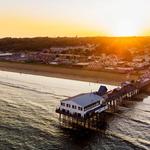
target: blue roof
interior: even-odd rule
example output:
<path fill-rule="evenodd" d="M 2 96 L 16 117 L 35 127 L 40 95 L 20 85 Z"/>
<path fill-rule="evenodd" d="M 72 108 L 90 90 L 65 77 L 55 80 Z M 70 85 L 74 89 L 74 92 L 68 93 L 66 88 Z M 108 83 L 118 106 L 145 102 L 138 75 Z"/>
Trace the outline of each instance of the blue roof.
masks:
<path fill-rule="evenodd" d="M 97 102 L 103 99 L 102 97 L 94 93 L 84 93 L 86 94 L 81 94 L 74 97 L 72 97 L 68 99 L 62 100 L 65 101 L 71 101 L 77 104 L 77 105 L 81 105 L 79 106 L 84 107 L 96 102 Z"/>

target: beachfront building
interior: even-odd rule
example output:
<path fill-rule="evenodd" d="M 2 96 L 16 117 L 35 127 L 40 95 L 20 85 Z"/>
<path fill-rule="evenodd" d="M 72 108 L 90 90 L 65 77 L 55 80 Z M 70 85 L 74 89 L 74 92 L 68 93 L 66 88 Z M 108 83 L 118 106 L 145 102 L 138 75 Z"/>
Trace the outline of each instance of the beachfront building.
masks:
<path fill-rule="evenodd" d="M 56 58 L 55 57 L 55 61 L 60 63 L 61 64 L 72 64 L 82 62 L 87 62 L 87 57 L 85 56 L 70 54 L 58 54 Z"/>
<path fill-rule="evenodd" d="M 84 117 L 82 118 L 88 117 L 95 113 L 99 113 L 106 110 L 107 108 L 106 104 L 105 103 L 105 98 L 104 100 L 103 95 L 107 92 L 107 88 L 103 86 L 101 86 L 98 92 L 90 93 L 81 94 L 74 97 L 69 98 L 64 100 L 62 100 L 60 105 L 56 111 L 57 112 L 61 114 L 62 114 L 74 117 Z"/>
<path fill-rule="evenodd" d="M 56 54 L 52 54 L 45 51 L 41 51 L 43 52 L 34 52 L 28 53 L 28 61 L 38 62 L 46 64 L 48 64 L 53 61 L 56 57 Z"/>
<path fill-rule="evenodd" d="M 95 56 L 91 57 L 93 58 L 91 62 L 89 64 L 87 68 L 87 69 L 94 70 L 98 70 L 103 69 L 107 70 L 114 71 L 116 66 L 117 66 L 119 60 L 117 56 L 115 55 L 109 55 L 103 54 L 100 56 Z"/>
<path fill-rule="evenodd" d="M 93 51 L 95 49 L 95 45 L 88 44 L 88 45 L 75 46 L 71 46 L 59 47 L 51 47 L 50 50 L 52 53 L 58 53 L 59 54 L 66 51 L 72 51 L 76 50 L 77 52 L 77 50 L 88 51 Z"/>
<path fill-rule="evenodd" d="M 0 53 L 0 60 L 10 61 L 15 62 L 25 62 L 27 59 L 26 55 L 23 53 Z"/>

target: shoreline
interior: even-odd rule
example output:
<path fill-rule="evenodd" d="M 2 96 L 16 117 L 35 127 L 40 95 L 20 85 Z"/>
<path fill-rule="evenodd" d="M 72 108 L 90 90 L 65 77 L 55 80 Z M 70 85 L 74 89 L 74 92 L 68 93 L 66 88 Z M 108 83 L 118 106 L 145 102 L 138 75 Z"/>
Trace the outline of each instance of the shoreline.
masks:
<path fill-rule="evenodd" d="M 112 72 L 94 71 L 90 71 L 88 70 L 65 67 L 55 66 L 48 65 L 42 64 L 29 64 L 25 63 L 7 62 L 0 62 L 0 70 L 3 71 L 7 71 L 21 73 L 36 75 L 51 77 L 67 79 L 83 81 L 90 82 L 106 84 L 113 85 L 120 85 L 121 83 L 122 82 L 127 80 L 127 74 L 116 73 Z M 137 79 L 138 75 L 130 75 L 130 80 L 132 80 Z"/>

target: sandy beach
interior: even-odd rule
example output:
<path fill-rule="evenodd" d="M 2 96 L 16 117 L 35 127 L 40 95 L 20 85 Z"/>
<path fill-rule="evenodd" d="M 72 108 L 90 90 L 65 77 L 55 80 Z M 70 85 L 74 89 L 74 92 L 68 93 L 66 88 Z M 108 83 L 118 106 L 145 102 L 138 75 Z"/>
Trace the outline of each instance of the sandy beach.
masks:
<path fill-rule="evenodd" d="M 97 71 L 92 71 L 81 69 L 68 68 L 62 67 L 39 64 L 27 64 L 23 63 L 7 62 L 0 62 L 0 70 L 4 71 L 17 72 L 29 74 L 33 74 L 37 75 L 54 77 L 58 78 L 62 78 L 76 80 L 91 82 L 101 83 L 106 84 L 114 85 L 118 85 L 122 82 L 127 80 L 127 76 L 126 74 L 116 73 L 107 72 Z M 136 75 L 130 75 L 129 80 L 137 79 L 138 76 Z"/>

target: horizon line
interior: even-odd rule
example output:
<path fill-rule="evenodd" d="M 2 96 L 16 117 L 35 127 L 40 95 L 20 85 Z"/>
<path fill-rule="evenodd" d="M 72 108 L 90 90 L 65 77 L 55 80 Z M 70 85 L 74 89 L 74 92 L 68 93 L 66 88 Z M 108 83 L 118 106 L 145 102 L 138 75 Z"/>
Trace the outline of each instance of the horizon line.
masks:
<path fill-rule="evenodd" d="M 28 39 L 33 38 L 150 38 L 150 35 L 146 36 L 37 36 L 29 37 L 31 36 L 27 37 L 26 36 L 24 37 L 19 37 L 15 36 L 17 37 L 13 36 L 15 37 L 12 36 L 0 37 L 0 39 L 12 38 L 13 39 L 21 39 L 30 38 Z"/>

